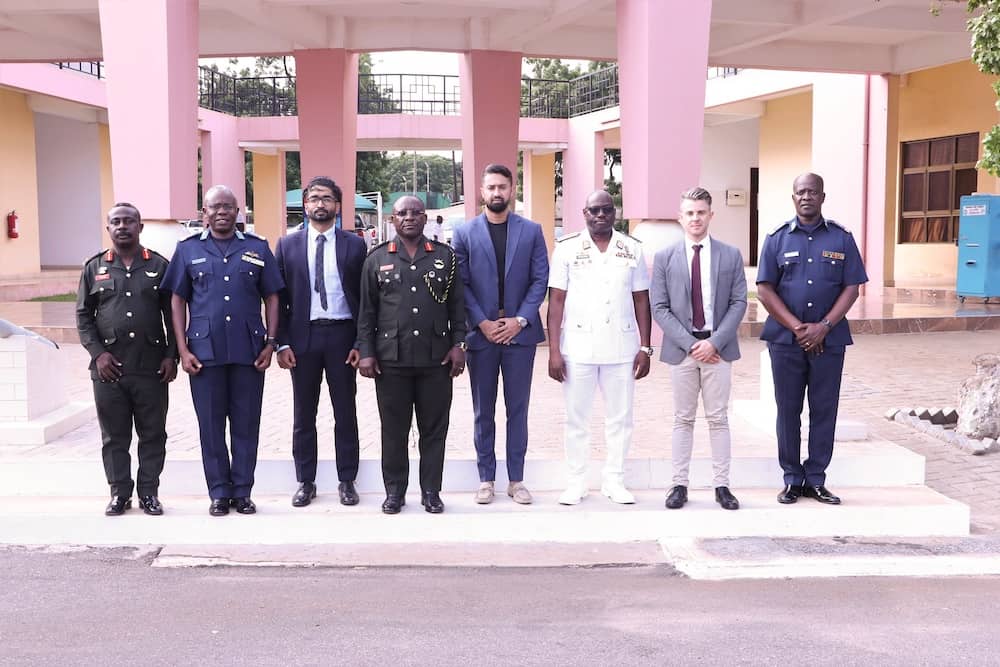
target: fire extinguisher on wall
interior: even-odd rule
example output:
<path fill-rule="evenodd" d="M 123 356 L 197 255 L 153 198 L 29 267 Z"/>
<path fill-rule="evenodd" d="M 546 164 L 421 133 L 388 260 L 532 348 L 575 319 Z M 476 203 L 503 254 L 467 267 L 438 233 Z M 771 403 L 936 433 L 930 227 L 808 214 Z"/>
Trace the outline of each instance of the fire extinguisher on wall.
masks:
<path fill-rule="evenodd" d="M 12 210 L 6 215 L 7 229 L 7 238 L 15 239 L 19 237 L 17 226 L 17 222 L 18 216 L 16 215 L 16 211 Z"/>

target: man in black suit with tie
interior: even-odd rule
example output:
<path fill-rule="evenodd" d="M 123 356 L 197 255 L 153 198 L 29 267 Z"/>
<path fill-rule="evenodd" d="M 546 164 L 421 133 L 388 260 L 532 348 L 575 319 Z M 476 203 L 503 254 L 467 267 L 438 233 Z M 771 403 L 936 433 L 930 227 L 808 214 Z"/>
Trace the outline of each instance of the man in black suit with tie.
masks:
<path fill-rule="evenodd" d="M 318 456 L 316 420 L 322 377 L 325 372 L 335 419 L 334 435 L 340 502 L 345 505 L 355 505 L 360 501 L 354 485 L 359 465 L 359 441 L 356 402 L 356 363 L 359 355 L 354 347 L 357 330 L 361 273 L 367 250 L 363 239 L 334 227 L 342 199 L 342 190 L 328 177 L 314 177 L 303 190 L 303 207 L 308 223 L 304 228 L 279 239 L 275 255 L 287 288 L 282 294 L 278 336 L 278 364 L 292 372 L 294 410 L 293 455 L 299 488 L 292 498 L 293 507 L 307 506 L 316 495 L 316 476 Z"/>

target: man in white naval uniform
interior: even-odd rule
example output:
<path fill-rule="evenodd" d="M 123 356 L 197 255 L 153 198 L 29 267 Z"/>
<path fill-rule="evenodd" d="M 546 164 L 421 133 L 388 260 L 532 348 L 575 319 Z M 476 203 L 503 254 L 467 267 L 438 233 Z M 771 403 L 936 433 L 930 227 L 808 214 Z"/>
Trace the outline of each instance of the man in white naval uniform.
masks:
<path fill-rule="evenodd" d="M 611 195 L 604 191 L 596 191 L 588 197 L 583 213 L 587 227 L 586 231 L 563 237 L 555 248 L 550 266 L 550 294 L 547 321 L 550 353 L 549 376 L 563 384 L 566 407 L 565 446 L 568 466 L 568 484 L 558 502 L 567 505 L 576 505 L 588 494 L 587 475 L 590 449 L 589 414 L 596 388 L 600 388 L 605 406 L 605 435 L 607 457 L 602 476 L 601 492 L 615 503 L 631 504 L 636 500 L 624 485 L 624 460 L 631 440 L 633 425 L 632 409 L 635 381 L 648 375 L 653 350 L 650 346 L 651 323 L 648 273 L 640 241 L 614 230 L 615 208 Z"/>

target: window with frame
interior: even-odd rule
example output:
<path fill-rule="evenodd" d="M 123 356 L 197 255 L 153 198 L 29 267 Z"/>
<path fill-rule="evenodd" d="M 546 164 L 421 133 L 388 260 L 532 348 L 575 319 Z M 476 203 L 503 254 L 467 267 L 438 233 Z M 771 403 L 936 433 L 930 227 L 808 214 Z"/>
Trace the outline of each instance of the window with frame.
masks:
<path fill-rule="evenodd" d="M 977 185 L 977 171 L 975 166 L 978 158 L 979 133 L 966 134 L 902 143 L 899 236 L 899 243 L 952 243 L 958 237 L 960 197 L 975 192 Z"/>

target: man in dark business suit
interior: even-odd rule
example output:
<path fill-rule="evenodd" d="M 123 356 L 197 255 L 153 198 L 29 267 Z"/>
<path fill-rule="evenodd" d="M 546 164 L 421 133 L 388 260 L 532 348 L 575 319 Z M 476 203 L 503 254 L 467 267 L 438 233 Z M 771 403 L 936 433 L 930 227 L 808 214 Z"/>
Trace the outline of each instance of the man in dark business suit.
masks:
<path fill-rule="evenodd" d="M 278 334 L 278 364 L 292 372 L 294 410 L 293 455 L 299 488 L 292 498 L 293 507 L 307 506 L 316 495 L 315 482 L 318 458 L 316 419 L 322 377 L 325 372 L 335 420 L 334 435 L 340 502 L 345 505 L 355 505 L 360 501 L 354 485 L 359 466 L 359 441 L 356 402 L 356 373 L 357 351 L 354 347 L 359 306 L 361 273 L 367 250 L 363 239 L 334 227 L 342 199 L 341 189 L 328 177 L 314 177 L 303 190 L 303 208 L 309 224 L 305 228 L 279 239 L 276 250 L 277 263 L 286 285 L 282 295 Z"/>
<path fill-rule="evenodd" d="M 476 503 L 485 504 L 493 501 L 496 463 L 495 448 L 495 413 L 499 377 L 502 371 L 507 419 L 506 435 L 507 493 L 516 503 L 530 504 L 533 498 L 523 482 L 524 460 L 527 448 L 527 416 L 535 350 L 545 336 L 538 312 L 546 293 L 549 274 L 548 254 L 541 226 L 510 211 L 514 191 L 511 171 L 503 165 L 491 164 L 484 169 L 481 192 L 487 210 L 454 231 L 453 243 L 465 289 L 465 303 L 469 328 L 467 353 L 475 417 L 474 440 L 481 484 L 475 495 Z"/>
<path fill-rule="evenodd" d="M 670 364 L 674 401 L 674 422 L 672 442 L 673 485 L 664 504 L 669 509 L 680 509 L 687 501 L 688 476 L 693 444 L 693 432 L 699 394 L 702 399 L 710 433 L 716 502 L 724 509 L 737 510 L 740 504 L 729 489 L 731 442 L 727 413 L 732 381 L 731 362 L 741 357 L 736 333 L 747 307 L 747 289 L 742 256 L 738 249 L 709 236 L 712 197 L 707 190 L 697 187 L 682 193 L 679 220 L 685 231 L 685 240 L 656 253 L 654 258 L 650 297 L 653 318 L 663 331 L 662 361 Z"/>

